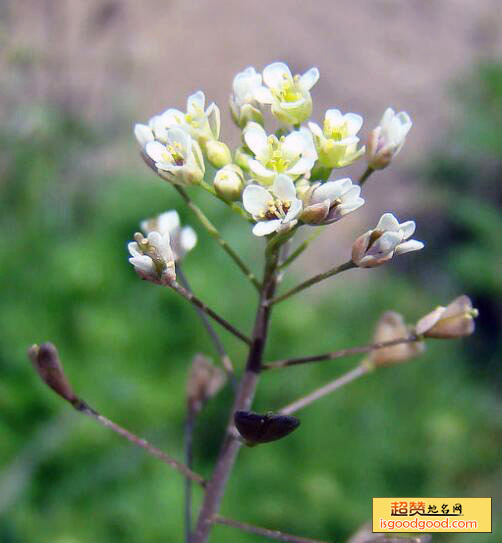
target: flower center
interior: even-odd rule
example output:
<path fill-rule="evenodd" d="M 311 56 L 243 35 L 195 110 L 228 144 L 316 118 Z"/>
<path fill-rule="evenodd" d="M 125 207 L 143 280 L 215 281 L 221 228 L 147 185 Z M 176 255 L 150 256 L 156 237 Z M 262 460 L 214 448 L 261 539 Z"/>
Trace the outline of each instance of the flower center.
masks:
<path fill-rule="evenodd" d="M 276 198 L 267 202 L 267 210 L 262 212 L 260 215 L 260 219 L 272 220 L 285 218 L 285 217 L 291 206 L 291 201 L 287 200 L 281 200 Z"/>
<path fill-rule="evenodd" d="M 167 161 L 177 166 L 184 166 L 185 160 L 183 154 L 182 155 L 183 150 L 181 144 L 178 142 L 174 142 L 174 143 L 166 145 L 166 149 L 163 154 L 163 158 Z"/>
<path fill-rule="evenodd" d="M 287 103 L 295 102 L 301 99 L 302 96 L 298 89 L 296 84 L 299 80 L 299 76 L 295 76 L 292 80 L 287 74 L 283 74 L 283 81 L 280 86 L 280 88 L 272 91 L 272 93 L 276 99 L 280 102 L 289 102 Z"/>
<path fill-rule="evenodd" d="M 325 119 L 324 124 L 323 130 L 326 137 L 330 139 L 337 141 L 341 141 L 349 135 L 348 124 L 346 121 L 341 124 L 337 125 L 333 125 L 328 119 Z"/>
<path fill-rule="evenodd" d="M 269 151 L 269 156 L 267 161 L 265 165 L 267 169 L 279 172 L 286 172 L 291 165 L 291 160 L 286 159 L 283 154 L 281 149 L 281 145 L 285 139 L 283 135 L 279 140 L 276 136 L 272 135 L 268 137 Z"/>

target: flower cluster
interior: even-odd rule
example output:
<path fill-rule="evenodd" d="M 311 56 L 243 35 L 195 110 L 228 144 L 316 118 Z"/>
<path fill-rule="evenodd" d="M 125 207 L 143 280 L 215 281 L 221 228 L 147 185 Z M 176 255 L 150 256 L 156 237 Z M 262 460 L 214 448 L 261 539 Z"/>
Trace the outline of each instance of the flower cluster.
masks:
<path fill-rule="evenodd" d="M 257 236 L 292 235 L 294 230 L 304 225 L 315 226 L 331 224 L 361 207 L 365 202 L 361 195 L 361 186 L 371 172 L 386 167 L 402 147 L 412 123 L 406 112 L 395 113 L 390 107 L 386 110 L 378 126 L 370 132 L 365 145 L 361 145 L 359 134 L 363 125 L 363 117 L 355 113 L 344 113 L 334 108 L 326 110 L 322 127 L 309 119 L 313 110 L 311 91 L 319 78 L 318 68 L 311 68 L 302 75 L 293 75 L 287 64 L 276 62 L 264 68 L 262 74 L 250 66 L 235 76 L 230 97 L 230 110 L 232 118 L 241 131 L 242 145 L 232 151 L 220 138 L 220 109 L 212 102 L 207 108 L 205 94 L 201 90 L 188 97 L 185 112 L 171 108 L 151 118 L 148 123 L 135 125 L 135 134 L 147 163 L 164 179 L 181 186 L 198 185 L 218 196 L 255 222 L 252 232 Z M 359 237 L 354 244 L 352 258 L 354 264 L 361 267 L 373 267 L 384 263 L 395 255 L 423 248 L 423 243 L 408 239 L 416 228 L 412 220 L 399 224 L 391 213 L 384 213 L 376 228 Z M 333 171 L 354 163 L 366 156 L 366 172 L 358 183 L 347 177 L 332 178 Z M 265 127 L 266 113 L 277 121 L 277 128 L 270 133 Z M 139 254 L 145 263 L 149 255 Z"/>

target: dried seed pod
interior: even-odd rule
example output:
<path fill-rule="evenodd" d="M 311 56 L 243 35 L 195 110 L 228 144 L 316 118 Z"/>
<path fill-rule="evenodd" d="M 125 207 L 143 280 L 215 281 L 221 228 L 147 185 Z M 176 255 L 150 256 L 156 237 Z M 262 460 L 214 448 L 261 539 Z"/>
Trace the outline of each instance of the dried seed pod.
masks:
<path fill-rule="evenodd" d="M 213 365 L 210 359 L 198 353 L 194 358 L 191 367 L 187 384 L 187 399 L 190 410 L 198 412 L 210 398 L 217 394 L 224 385 L 226 381 L 226 376 L 223 370 Z"/>
<path fill-rule="evenodd" d="M 420 342 L 414 341 L 409 343 L 404 342 L 391 346 L 371 351 L 369 358 L 370 362 L 376 366 L 384 366 L 404 362 L 420 354 L 424 351 L 424 345 Z M 408 337 L 411 333 L 400 314 L 392 311 L 387 311 L 381 316 L 375 328 L 374 339 L 376 343 L 386 342 Z"/>
<path fill-rule="evenodd" d="M 63 398 L 74 405 L 80 403 L 78 398 L 74 393 L 71 386 L 66 378 L 56 347 L 52 343 L 48 342 L 40 345 L 34 345 L 29 348 L 27 353 L 34 367 L 44 382 L 54 391 Z"/>
<path fill-rule="evenodd" d="M 234 421 L 237 429 L 248 445 L 252 446 L 257 444 L 270 442 L 278 440 L 286 436 L 295 430 L 300 424 L 300 420 L 294 416 L 274 414 L 267 414 L 263 415 L 248 411 L 236 411 L 234 415 Z"/>

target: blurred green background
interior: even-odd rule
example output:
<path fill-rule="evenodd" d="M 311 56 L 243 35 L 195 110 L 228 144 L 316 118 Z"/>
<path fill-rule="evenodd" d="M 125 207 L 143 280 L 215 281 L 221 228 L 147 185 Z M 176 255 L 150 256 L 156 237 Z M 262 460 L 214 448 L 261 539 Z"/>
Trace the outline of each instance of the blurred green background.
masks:
<path fill-rule="evenodd" d="M 141 219 L 174 207 L 198 231 L 199 243 L 183 266 L 197 294 L 242 329 L 250 329 L 256 301 L 253 292 L 228 259 L 185 210 L 173 189 L 139 166 L 130 167 L 130 111 L 126 107 L 101 123 L 50 91 L 41 100 L 24 96 L 5 116 L 0 131 L 0 225 L 4 236 L 0 255 L 0 543 L 138 543 L 182 540 L 183 480 L 178 474 L 72 411 L 40 383 L 26 359 L 25 350 L 32 342 L 54 341 L 76 390 L 102 413 L 181 458 L 182 452 L 185 380 L 191 359 L 195 352 L 215 354 L 192 308 L 171 292 L 138 280 L 126 260 L 126 244 Z M 225 515 L 273 528 L 331 541 L 343 541 L 371 516 L 372 496 L 494 496 L 494 534 L 440 534 L 433 539 L 443 543 L 500 541 L 501 455 L 502 429 L 500 388 L 502 263 L 500 206 L 502 198 L 502 64 L 484 60 L 456 75 L 448 90 L 448 100 L 456 106 L 451 125 L 443 126 L 435 145 L 425 146 L 406 171 L 419 183 L 408 206 L 419 224 L 417 238 L 426 241 L 426 251 L 404 256 L 382 270 L 355 271 L 280 305 L 274 315 L 267 359 L 317 353 L 368 342 L 378 315 L 389 308 L 401 312 L 411 322 L 461 293 L 468 293 L 481 312 L 475 336 L 454 342 L 429 342 L 426 355 L 408 364 L 382 370 L 347 387 L 301 412 L 302 427 L 286 440 L 241 451 L 222 509 Z M 264 374 L 256 400 L 257 411 L 274 410 L 347 370 L 356 362 L 355 358 Z M 227 387 L 203 412 L 198 421 L 195 442 L 195 469 L 208 476 L 216 455 L 233 395 Z M 193 196 L 230 241 L 259 273 L 261 244 L 223 205 L 193 191 Z M 38 60 L 16 48 L 10 60 L 11 78 L 24 78 Z M 294 284 L 311 271 L 320 250 L 311 249 L 285 279 L 285 286 Z M 261 542 L 259 537 L 216 526 L 212 542 Z M 245 352 L 239 343 L 222 331 L 235 364 L 242 369 Z M 321 237 L 323 251 L 338 244 L 337 224 Z M 367 184 L 374 195 L 382 174 L 376 174 Z M 352 225 L 352 236 L 363 231 Z"/>

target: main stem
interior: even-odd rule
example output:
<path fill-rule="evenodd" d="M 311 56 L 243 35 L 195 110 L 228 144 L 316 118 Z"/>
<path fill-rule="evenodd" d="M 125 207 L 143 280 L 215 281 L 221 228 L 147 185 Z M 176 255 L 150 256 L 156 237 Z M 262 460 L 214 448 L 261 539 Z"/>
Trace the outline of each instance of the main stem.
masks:
<path fill-rule="evenodd" d="M 225 437 L 211 478 L 207 484 L 205 495 L 191 543 L 206 543 L 212 524 L 214 515 L 218 513 L 227 481 L 241 445 L 240 441 L 234 437 L 232 430 L 234 425 L 233 420 L 234 412 L 238 410 L 249 410 L 253 400 L 262 364 L 264 349 L 266 344 L 271 308 L 268 302 L 274 295 L 277 281 L 276 273 L 277 269 L 277 250 L 267 257 L 264 274 L 250 347 L 244 374 L 239 385 L 235 401 L 230 416 Z"/>

